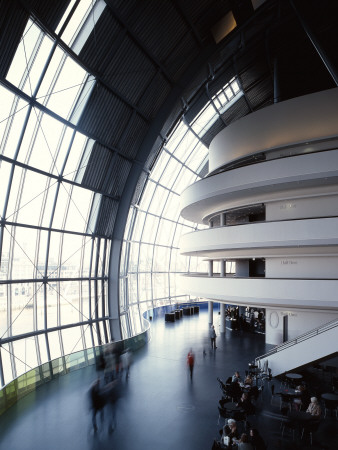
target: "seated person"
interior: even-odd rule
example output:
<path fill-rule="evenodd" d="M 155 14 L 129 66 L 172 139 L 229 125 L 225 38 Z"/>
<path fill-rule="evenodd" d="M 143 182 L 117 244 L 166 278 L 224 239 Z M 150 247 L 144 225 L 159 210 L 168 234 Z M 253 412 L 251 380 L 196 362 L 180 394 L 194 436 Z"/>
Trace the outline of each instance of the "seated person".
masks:
<path fill-rule="evenodd" d="M 257 429 L 252 428 L 251 430 L 250 428 L 250 434 L 249 441 L 250 441 L 252 445 L 254 450 L 266 450 L 266 445 L 262 437 L 259 433 Z"/>
<path fill-rule="evenodd" d="M 239 434 L 237 428 L 237 424 L 235 420 L 233 419 L 228 419 L 228 423 L 223 427 L 223 436 L 228 436 L 230 439 L 230 443 L 232 443 L 234 439 L 239 439 Z"/>
<path fill-rule="evenodd" d="M 227 393 L 228 396 L 234 399 L 234 401 L 238 401 L 240 398 L 242 393 L 241 388 L 238 382 L 234 381 L 228 386 Z"/>
<path fill-rule="evenodd" d="M 232 377 L 232 382 L 241 382 L 242 380 L 238 371 L 235 371 L 234 375 Z"/>
<path fill-rule="evenodd" d="M 244 385 L 247 386 L 247 385 L 252 386 L 253 382 L 253 380 L 250 374 L 248 374 L 245 379 L 244 381 Z"/>
<path fill-rule="evenodd" d="M 298 410 L 298 408 L 303 411 L 306 411 L 310 403 L 311 398 L 309 393 L 305 385 L 300 385 L 296 387 L 296 390 L 300 391 L 300 393 L 299 398 L 294 399 L 294 402 L 297 408 Z"/>
<path fill-rule="evenodd" d="M 238 441 L 234 441 L 237 443 L 238 449 L 239 450 L 253 450 L 253 446 L 252 445 L 249 441 L 247 434 L 243 433 L 241 436 L 241 439 Z"/>
<path fill-rule="evenodd" d="M 255 408 L 253 404 L 251 402 L 247 393 L 243 393 L 238 403 L 237 402 L 237 406 L 244 410 L 247 415 L 254 414 L 255 410 Z"/>
<path fill-rule="evenodd" d="M 316 397 L 311 397 L 311 402 L 308 407 L 306 411 L 307 412 L 311 414 L 312 416 L 319 417 L 321 414 L 321 408 L 318 401 Z"/>

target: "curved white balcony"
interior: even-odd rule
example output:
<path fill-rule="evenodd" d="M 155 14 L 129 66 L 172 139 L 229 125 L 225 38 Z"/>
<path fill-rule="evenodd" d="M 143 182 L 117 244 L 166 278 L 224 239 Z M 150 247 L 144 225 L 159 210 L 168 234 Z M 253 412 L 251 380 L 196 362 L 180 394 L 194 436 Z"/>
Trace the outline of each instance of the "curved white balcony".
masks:
<path fill-rule="evenodd" d="M 288 309 L 292 308 L 312 310 L 331 310 L 337 312 L 338 306 L 337 289 L 338 291 L 338 280 L 284 279 L 248 278 L 237 278 L 217 277 L 197 276 L 185 275 L 179 278 L 180 286 L 186 294 L 194 295 L 231 304 L 247 306 L 266 307 Z"/>
<path fill-rule="evenodd" d="M 199 181 L 188 187 L 181 195 L 181 214 L 185 219 L 199 223 L 207 223 L 209 218 L 216 213 L 239 207 L 260 203 L 264 203 L 316 196 L 324 196 L 338 193 L 338 149 L 324 152 L 306 154 L 258 163 L 224 172 Z"/>
<path fill-rule="evenodd" d="M 274 152 L 278 153 L 280 148 L 284 153 L 286 149 L 288 154 L 309 149 L 317 151 L 327 148 L 335 148 L 331 146 L 326 146 L 322 144 L 328 137 L 337 139 L 338 101 L 338 88 L 335 88 L 288 100 L 264 108 L 246 116 L 222 130 L 213 140 L 210 145 L 209 169 L 211 173 L 225 165 L 247 156 L 263 152 L 267 155 Z"/>
<path fill-rule="evenodd" d="M 187 255 L 203 256 L 214 259 L 244 257 L 290 256 L 313 255 L 317 256 L 338 255 L 338 218 L 322 218 L 318 219 L 296 220 L 275 222 L 253 223 L 213 228 L 193 232 L 182 236 L 180 242 L 180 253 Z"/>

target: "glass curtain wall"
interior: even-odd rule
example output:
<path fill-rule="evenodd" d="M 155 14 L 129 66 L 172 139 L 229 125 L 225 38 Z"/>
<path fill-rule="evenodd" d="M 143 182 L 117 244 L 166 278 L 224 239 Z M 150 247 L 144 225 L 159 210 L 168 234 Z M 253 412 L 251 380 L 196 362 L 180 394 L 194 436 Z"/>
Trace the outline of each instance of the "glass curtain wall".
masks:
<path fill-rule="evenodd" d="M 95 82 L 94 78 L 73 60 L 60 45 L 58 41 L 47 35 L 32 19 L 28 22 L 5 80 L 0 81 L 0 258 L 0 378 L 2 386 L 26 371 L 50 360 L 110 340 L 107 318 L 107 265 L 110 243 L 106 238 L 95 235 L 95 223 L 100 204 L 100 195 L 81 186 L 82 176 L 93 146 L 93 141 L 77 131 L 76 126 Z M 79 3 L 75 10 L 73 0 L 57 31 L 64 42 L 76 52 L 80 50 L 91 30 L 85 23 L 95 23 L 104 3 L 87 0 Z M 70 20 L 66 21 L 70 9 L 73 15 Z M 95 13 L 95 20 L 86 20 Z"/>
<path fill-rule="evenodd" d="M 122 336 L 127 337 L 142 331 L 143 321 L 142 315 L 146 311 L 159 306 L 190 301 L 190 297 L 183 295 L 178 286 L 178 276 L 188 272 L 208 272 L 207 262 L 199 258 L 182 256 L 179 250 L 179 240 L 181 235 L 195 230 L 198 226 L 180 218 L 180 195 L 183 190 L 206 174 L 206 165 L 208 161 L 208 151 L 201 138 L 210 128 L 226 109 L 230 107 L 243 94 L 234 78 L 215 94 L 190 124 L 182 117 L 164 145 L 147 180 L 139 203 L 131 206 L 123 246 L 120 271 L 120 300 Z M 214 262 L 214 272 L 219 271 L 219 263 Z"/>

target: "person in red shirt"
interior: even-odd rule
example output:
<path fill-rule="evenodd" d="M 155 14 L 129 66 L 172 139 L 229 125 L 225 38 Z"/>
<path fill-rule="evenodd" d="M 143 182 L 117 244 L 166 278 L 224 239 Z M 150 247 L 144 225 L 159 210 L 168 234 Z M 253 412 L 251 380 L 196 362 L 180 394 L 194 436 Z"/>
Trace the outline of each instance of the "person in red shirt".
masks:
<path fill-rule="evenodd" d="M 190 372 L 190 376 L 191 382 L 193 377 L 193 372 L 195 360 L 195 357 L 193 352 L 191 348 L 187 356 L 187 365 L 189 369 Z"/>

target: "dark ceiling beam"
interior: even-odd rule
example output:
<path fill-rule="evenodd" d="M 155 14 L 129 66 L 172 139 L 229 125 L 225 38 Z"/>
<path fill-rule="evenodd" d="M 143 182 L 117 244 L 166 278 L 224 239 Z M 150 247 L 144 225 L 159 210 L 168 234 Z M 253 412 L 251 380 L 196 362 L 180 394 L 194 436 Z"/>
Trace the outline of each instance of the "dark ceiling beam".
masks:
<path fill-rule="evenodd" d="M 200 47 L 203 48 L 205 45 L 202 40 L 196 28 L 189 18 L 187 14 L 184 9 L 184 4 L 181 2 L 177 0 L 172 0 L 173 3 L 176 9 L 190 29 L 195 39 Z"/>
<path fill-rule="evenodd" d="M 106 4 L 115 18 L 123 28 L 127 30 L 128 35 L 132 38 L 133 42 L 138 46 L 151 62 L 159 69 L 160 69 L 163 75 L 167 80 L 168 83 L 172 86 L 174 83 L 174 81 L 163 64 L 152 54 L 149 51 L 146 47 L 140 40 L 137 35 L 133 32 L 126 22 L 121 16 L 116 7 L 112 5 L 111 1 L 106 0 Z"/>
<path fill-rule="evenodd" d="M 315 35 L 308 22 L 297 6 L 293 0 L 289 0 L 291 5 L 295 12 L 297 17 L 301 24 L 305 32 L 324 64 L 335 83 L 338 87 L 338 71 L 330 59 L 324 48 L 319 41 Z M 317 7 L 320 8 L 320 5 Z"/>

